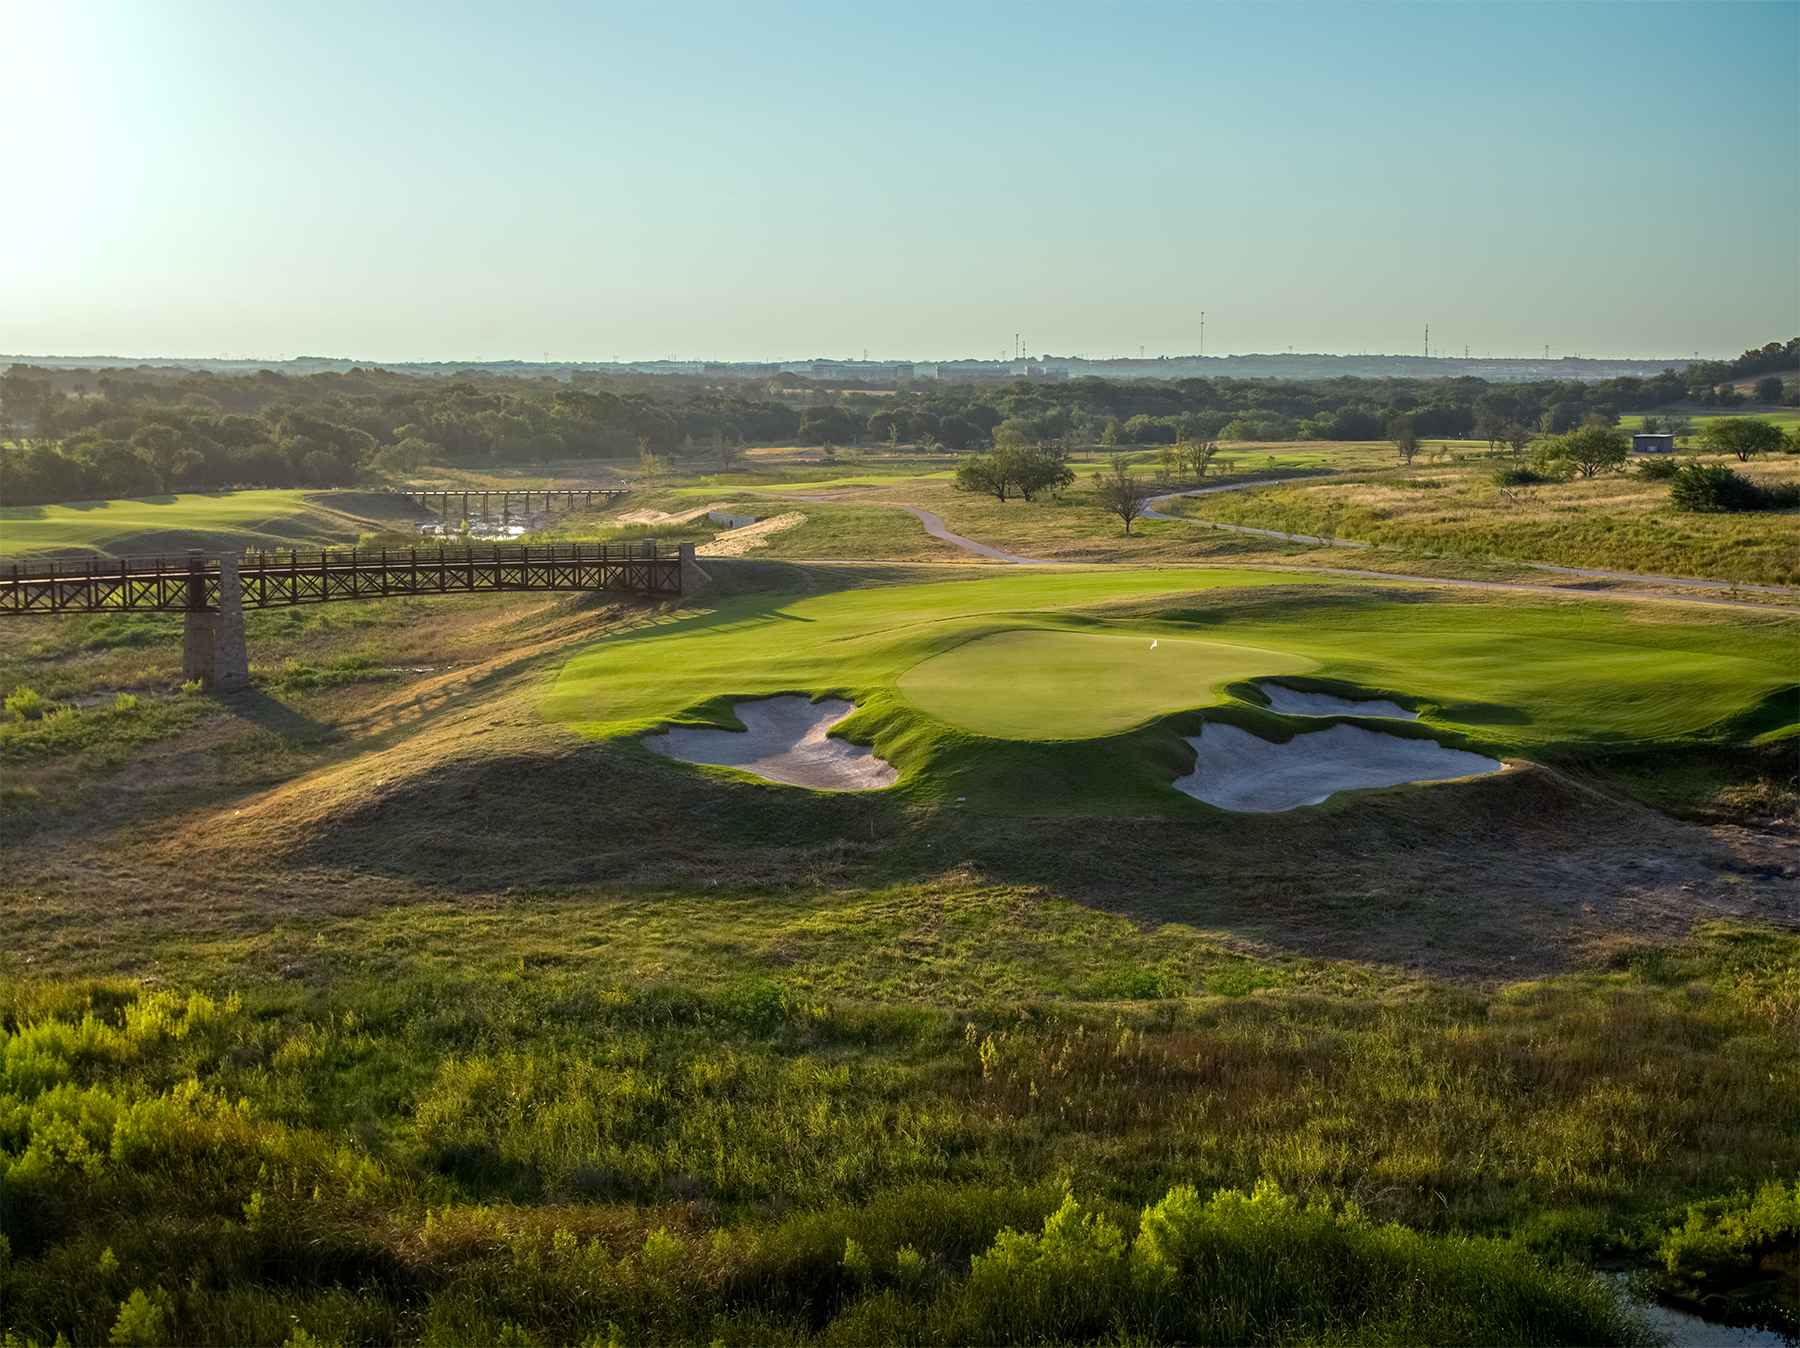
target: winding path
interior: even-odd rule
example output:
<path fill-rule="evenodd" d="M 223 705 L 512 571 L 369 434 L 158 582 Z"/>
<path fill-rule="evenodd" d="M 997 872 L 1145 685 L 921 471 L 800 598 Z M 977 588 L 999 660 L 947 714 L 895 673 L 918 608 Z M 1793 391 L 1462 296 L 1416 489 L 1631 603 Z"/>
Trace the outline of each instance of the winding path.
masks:
<path fill-rule="evenodd" d="M 948 531 L 941 517 L 923 509 L 905 505 L 894 505 L 921 520 L 928 535 L 990 559 L 1014 564 L 1063 566 L 1079 564 L 1063 561 L 1035 559 L 1005 552 Z"/>
<path fill-rule="evenodd" d="M 1478 581 L 1367 570 L 1272 563 L 1214 563 L 1209 569 L 1240 569 L 1338 575 L 1466 588 L 1581 598 L 1696 603 L 1800 616 L 1798 608 L 1718 597 L 1638 591 L 1602 591 L 1512 582 Z M 890 502 L 863 502 L 903 510 L 919 519 L 929 535 L 987 559 L 1018 565 L 1047 566 L 1099 566 L 1104 564 L 1023 557 L 950 532 L 939 515 L 921 508 Z M 1794 595 L 1794 589 L 1672 577 L 1562 567 L 1544 563 L 1521 562 L 1513 564 L 1552 572 L 1641 584 L 1668 584 Z M 1292 541 L 1373 550 L 1377 545 L 1349 540 L 1326 539 L 1169 515 L 1148 507 L 1143 513 L 1146 518 L 1175 520 Z M 1166 494 L 1151 499 L 1149 506 L 1173 499 L 1300 481 L 1319 481 L 1321 474 L 1311 474 L 1296 477 L 1253 480 Z M 826 503 L 836 496 L 794 494 L 788 498 Z M 798 559 L 823 562 L 834 559 Z"/>

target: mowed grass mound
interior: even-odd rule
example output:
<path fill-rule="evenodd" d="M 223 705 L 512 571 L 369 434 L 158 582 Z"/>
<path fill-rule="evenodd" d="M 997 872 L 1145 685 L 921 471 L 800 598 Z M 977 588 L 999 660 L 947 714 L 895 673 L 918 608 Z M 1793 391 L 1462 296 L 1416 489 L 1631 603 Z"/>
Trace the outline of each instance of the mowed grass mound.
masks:
<path fill-rule="evenodd" d="M 785 692 L 848 697 L 861 708 L 841 731 L 901 769 L 900 793 L 980 797 L 988 807 L 1042 809 L 1055 802 L 1082 812 L 1185 808 L 1167 784 L 1192 766 L 1192 749 L 1181 741 L 1207 716 L 1228 718 L 1276 741 L 1317 723 L 1278 717 L 1227 692 L 1226 684 L 1262 676 L 1308 677 L 1322 687 L 1406 697 L 1423 713 L 1419 722 L 1382 728 L 1502 755 L 1747 740 L 1790 732 L 1794 722 L 1791 621 L 1722 609 L 1479 595 L 1407 584 L 1347 586 L 1268 572 L 1174 570 L 1011 572 L 950 583 L 881 586 L 835 593 L 746 595 L 593 645 L 566 664 L 545 699 L 545 714 L 593 738 L 626 738 L 668 723 L 734 727 L 733 701 Z M 1150 640 L 1167 640 L 1187 671 L 1169 682 L 1137 676 L 1131 653 L 1148 669 Z"/>
<path fill-rule="evenodd" d="M 386 493 L 349 491 L 254 490 L 0 508 L 0 555 L 15 557 L 91 554 L 119 556 L 177 552 L 189 549 L 260 551 L 354 546 L 364 533 L 411 527 L 419 512 L 406 498 Z"/>
<path fill-rule="evenodd" d="M 1018 740 L 1079 739 L 1117 734 L 1157 715 L 1210 701 L 1214 688 L 1248 677 L 1308 672 L 1317 662 L 1282 651 L 1196 640 L 1022 629 L 983 637 L 913 667 L 899 681 L 900 690 L 912 704 L 948 722 L 993 737 Z"/>

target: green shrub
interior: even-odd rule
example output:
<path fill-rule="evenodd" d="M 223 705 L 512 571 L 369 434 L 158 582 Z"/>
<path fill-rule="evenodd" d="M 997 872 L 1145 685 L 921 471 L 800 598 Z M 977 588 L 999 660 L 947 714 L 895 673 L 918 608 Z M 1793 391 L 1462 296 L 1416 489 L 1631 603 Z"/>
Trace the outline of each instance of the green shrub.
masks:
<path fill-rule="evenodd" d="M 149 1294 L 136 1288 L 121 1306 L 108 1341 L 119 1348 L 153 1348 L 166 1342 L 169 1328 L 168 1294 L 159 1287 Z"/>
<path fill-rule="evenodd" d="M 1495 485 L 1503 487 L 1516 487 L 1543 483 L 1554 480 L 1522 465 L 1497 468 L 1490 477 Z"/>
<path fill-rule="evenodd" d="M 1250 1195 L 1227 1189 L 1204 1201 L 1191 1186 L 1177 1186 L 1140 1216 L 1135 1241 L 1102 1212 L 1086 1211 L 1071 1197 L 1045 1221 L 1041 1234 L 1002 1231 L 986 1254 L 974 1258 L 967 1281 L 945 1293 L 929 1315 L 931 1342 L 996 1344 L 1100 1341 L 1232 1344 L 1341 1342 L 1476 1343 L 1632 1343 L 1649 1337 L 1610 1288 L 1591 1278 L 1551 1270 L 1510 1242 L 1428 1236 L 1396 1225 L 1376 1226 L 1357 1210 L 1304 1205 L 1266 1180 Z"/>
<path fill-rule="evenodd" d="M 21 687 L 6 699 L 4 719 L 0 721 L 0 762 L 20 762 L 58 756 L 93 747 L 118 748 L 179 732 L 193 720 L 193 710 L 165 700 L 143 702 L 135 695 L 119 692 L 111 705 L 84 710 L 46 700 L 33 689 Z"/>
<path fill-rule="evenodd" d="M 52 712 L 60 709 L 58 705 L 47 701 L 35 690 L 28 687 L 21 687 L 4 700 L 4 708 L 6 719 L 11 722 L 34 721 L 40 720 Z"/>
<path fill-rule="evenodd" d="M 1679 461 L 1672 457 L 1659 456 L 1643 460 L 1637 465 L 1636 475 L 1641 478 L 1653 481 L 1667 481 L 1675 478 L 1681 467 Z"/>
<path fill-rule="evenodd" d="M 1660 1290 L 1672 1299 L 1692 1304 L 1711 1314 L 1733 1318 L 1773 1318 L 1791 1334 L 1800 1327 L 1800 1181 L 1769 1181 L 1752 1196 L 1740 1193 L 1733 1198 L 1689 1206 L 1684 1224 L 1666 1232 L 1657 1251 L 1664 1267 Z"/>
<path fill-rule="evenodd" d="M 1771 489 L 1761 487 L 1723 465 L 1688 462 L 1673 475 L 1670 500 L 1679 509 L 1697 512 L 1733 512 L 1787 509 L 1800 505 L 1800 485 L 1789 485 Z"/>

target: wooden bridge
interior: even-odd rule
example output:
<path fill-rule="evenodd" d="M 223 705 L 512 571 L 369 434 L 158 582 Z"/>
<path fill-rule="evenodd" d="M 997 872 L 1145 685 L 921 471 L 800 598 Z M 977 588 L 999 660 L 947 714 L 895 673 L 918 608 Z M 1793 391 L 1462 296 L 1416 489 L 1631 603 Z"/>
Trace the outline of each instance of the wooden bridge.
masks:
<path fill-rule="evenodd" d="M 525 591 L 615 591 L 655 597 L 679 597 L 708 580 L 695 561 L 693 543 L 681 543 L 676 553 L 659 552 L 654 538 L 631 544 L 575 544 L 344 550 L 208 555 L 193 549 L 187 555 L 11 563 L 0 574 L 0 615 L 129 612 L 180 612 L 187 615 L 183 673 L 226 691 L 249 681 L 242 610 L 400 596 Z"/>
<path fill-rule="evenodd" d="M 611 489 L 443 491 L 411 490 L 398 493 L 443 516 L 449 516 L 454 506 L 459 508 L 460 517 L 467 518 L 476 510 L 484 519 L 496 502 L 504 515 L 516 508 L 529 515 L 535 502 L 541 502 L 541 510 L 547 515 L 558 503 L 571 510 L 579 504 L 590 507 L 598 500 L 604 505 L 629 494 L 630 487 Z"/>

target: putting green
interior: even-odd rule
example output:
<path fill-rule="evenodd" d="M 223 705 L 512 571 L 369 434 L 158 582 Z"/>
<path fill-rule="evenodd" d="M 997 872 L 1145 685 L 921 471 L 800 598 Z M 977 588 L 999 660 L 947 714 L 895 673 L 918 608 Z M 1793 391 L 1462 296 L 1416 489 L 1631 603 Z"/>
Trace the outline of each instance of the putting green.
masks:
<path fill-rule="evenodd" d="M 621 629 L 571 657 L 547 691 L 543 713 L 592 738 L 629 737 L 668 723 L 733 727 L 734 701 L 788 692 L 842 697 L 859 705 L 842 732 L 900 770 L 897 790 L 1087 815 L 1167 809 L 1171 782 L 1192 753 L 1174 731 L 1143 728 L 1162 714 L 1226 701 L 1218 685 L 1236 678 L 1299 673 L 1412 696 L 1427 704 L 1420 727 L 1467 735 L 1489 756 L 1536 756 L 1541 747 L 1713 742 L 1775 732 L 1792 722 L 1794 620 L 1712 607 L 1610 603 L 1545 596 L 1445 594 L 1408 581 L 1341 583 L 1334 577 L 1252 571 L 998 568 L 971 579 L 918 582 L 930 569 L 895 568 L 883 579 L 867 565 L 794 569 L 789 591 L 728 594 Z M 800 585 L 837 578 L 857 588 L 800 590 Z"/>
<path fill-rule="evenodd" d="M 1158 715 L 1219 700 L 1216 690 L 1223 684 L 1252 677 L 1309 672 L 1318 668 L 1317 661 L 1277 650 L 1184 638 L 1092 634 L 1025 629 L 982 637 L 916 665 L 900 677 L 899 689 L 913 705 L 950 723 L 984 735 L 1019 740 L 1084 739 L 1119 733 Z"/>

